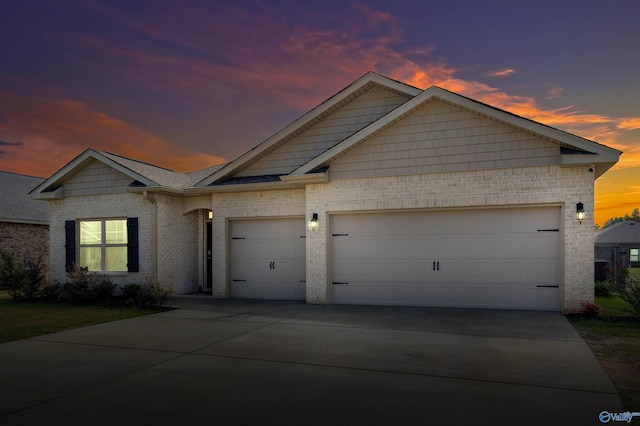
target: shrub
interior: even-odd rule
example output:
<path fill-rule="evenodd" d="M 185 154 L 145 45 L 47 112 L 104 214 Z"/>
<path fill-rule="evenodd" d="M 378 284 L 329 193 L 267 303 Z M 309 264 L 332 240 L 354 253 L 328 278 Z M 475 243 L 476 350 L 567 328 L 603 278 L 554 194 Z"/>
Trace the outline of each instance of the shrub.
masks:
<path fill-rule="evenodd" d="M 52 284 L 47 284 L 43 285 L 40 289 L 39 296 L 40 300 L 51 303 L 59 301 L 60 295 L 62 291 L 63 286 L 59 283 Z"/>
<path fill-rule="evenodd" d="M 611 294 L 612 288 L 611 284 L 609 282 L 603 281 L 601 282 L 596 282 L 595 285 L 594 289 L 595 293 L 595 296 L 608 296 Z"/>
<path fill-rule="evenodd" d="M 144 307 L 153 307 L 151 306 L 161 307 L 172 298 L 175 293 L 171 285 L 164 284 L 151 277 L 146 277 L 144 282 L 138 286 L 135 299 L 138 304 Z"/>
<path fill-rule="evenodd" d="M 59 301 L 63 303 L 72 303 L 83 304 L 102 303 L 109 302 L 116 286 L 106 275 L 95 271 L 91 271 L 74 264 L 72 270 L 67 273 L 68 281 L 63 285 L 58 297 Z"/>
<path fill-rule="evenodd" d="M 582 312 L 584 317 L 589 318 L 599 318 L 601 314 L 601 308 L 598 304 L 591 302 L 584 302 L 582 305 Z"/>
<path fill-rule="evenodd" d="M 27 262 L 25 266 L 16 261 L 14 252 L 6 250 L 0 250 L 0 286 L 4 286 L 8 288 L 14 301 L 34 301 L 38 297 L 40 289 L 44 282 L 44 269 L 40 260 L 33 262 Z"/>
<path fill-rule="evenodd" d="M 0 285 L 8 288 L 14 300 L 17 300 L 18 296 L 18 292 L 26 279 L 23 267 L 15 261 L 15 256 L 13 252 L 5 250 L 0 250 Z"/>
<path fill-rule="evenodd" d="M 25 281 L 23 282 L 23 286 L 20 290 L 22 299 L 29 301 L 34 301 L 39 298 L 42 289 L 45 283 L 45 277 L 44 268 L 41 258 L 36 261 L 28 261 L 24 269 L 25 277 Z"/>
<path fill-rule="evenodd" d="M 134 299 L 135 300 L 138 294 L 138 293 L 140 286 L 139 284 L 128 284 L 121 287 L 122 296 L 124 300 Z"/>
<path fill-rule="evenodd" d="M 640 314 L 640 280 L 633 278 L 629 278 L 626 283 L 625 290 L 620 294 L 622 298 L 632 306 L 636 314 Z"/>

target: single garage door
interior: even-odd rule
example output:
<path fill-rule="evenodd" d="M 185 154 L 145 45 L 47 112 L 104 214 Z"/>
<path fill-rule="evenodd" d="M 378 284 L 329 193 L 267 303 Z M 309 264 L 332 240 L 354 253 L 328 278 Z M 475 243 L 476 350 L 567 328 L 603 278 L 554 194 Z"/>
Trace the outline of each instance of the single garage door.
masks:
<path fill-rule="evenodd" d="M 457 210 L 453 211 L 332 215 L 332 290 L 334 303 L 355 304 L 472 307 L 515 309 L 559 310 L 560 208 L 556 207 L 536 208 Z"/>
<path fill-rule="evenodd" d="M 230 291 L 232 298 L 257 299 L 305 300 L 306 291 L 305 248 L 305 222 L 303 218 L 285 219 L 253 220 L 237 220 L 229 222 L 231 278 Z"/>

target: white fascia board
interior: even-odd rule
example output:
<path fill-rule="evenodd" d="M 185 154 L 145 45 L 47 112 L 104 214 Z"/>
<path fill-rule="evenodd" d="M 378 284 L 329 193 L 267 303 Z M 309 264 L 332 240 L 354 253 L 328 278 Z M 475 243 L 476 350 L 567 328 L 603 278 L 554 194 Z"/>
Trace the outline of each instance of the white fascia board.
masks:
<path fill-rule="evenodd" d="M 170 187 L 160 186 L 154 186 L 152 187 L 131 187 L 127 188 L 127 193 L 133 193 L 142 194 L 146 192 L 151 193 L 156 193 L 170 195 L 177 195 L 181 196 L 186 194 L 186 190 L 178 189 Z"/>
<path fill-rule="evenodd" d="M 53 191 L 35 192 L 30 193 L 31 199 L 44 200 L 49 200 L 64 199 L 64 187 L 60 185 L 60 187 Z"/>

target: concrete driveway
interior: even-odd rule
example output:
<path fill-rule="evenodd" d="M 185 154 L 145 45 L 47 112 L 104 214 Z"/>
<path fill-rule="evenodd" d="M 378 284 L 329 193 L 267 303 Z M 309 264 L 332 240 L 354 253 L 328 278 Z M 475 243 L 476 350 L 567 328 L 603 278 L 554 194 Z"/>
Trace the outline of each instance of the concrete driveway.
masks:
<path fill-rule="evenodd" d="M 582 425 L 597 424 L 600 411 L 621 412 L 622 407 L 614 385 L 584 341 L 560 313 L 515 311 L 308 305 L 292 302 L 265 302 L 176 299 L 177 310 L 73 330 L 0 345 L 0 425 L 62 424 L 71 425 L 155 424 L 205 425 L 398 425 L 459 424 Z"/>

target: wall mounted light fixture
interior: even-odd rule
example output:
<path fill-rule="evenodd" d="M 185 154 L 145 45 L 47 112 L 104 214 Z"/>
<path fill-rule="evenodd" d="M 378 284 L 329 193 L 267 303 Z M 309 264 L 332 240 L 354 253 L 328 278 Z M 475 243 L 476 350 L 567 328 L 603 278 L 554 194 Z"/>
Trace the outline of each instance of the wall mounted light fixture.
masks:
<path fill-rule="evenodd" d="M 584 208 L 584 206 L 582 202 L 578 202 L 576 206 L 576 218 L 581 225 L 583 221 L 586 217 L 586 214 Z"/>
<path fill-rule="evenodd" d="M 318 215 L 317 213 L 313 213 L 311 220 L 309 222 L 309 228 L 313 231 L 315 231 L 317 229 L 318 225 Z"/>

